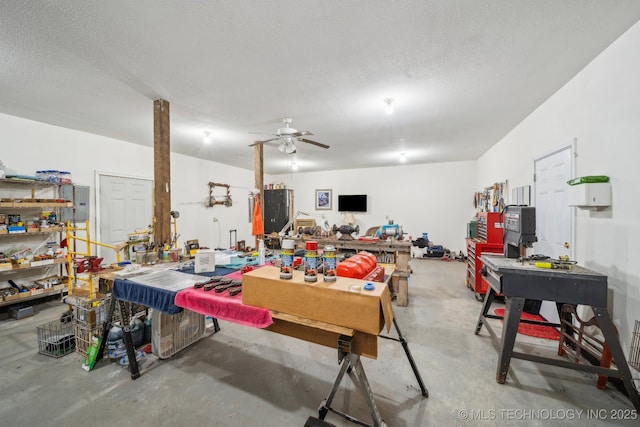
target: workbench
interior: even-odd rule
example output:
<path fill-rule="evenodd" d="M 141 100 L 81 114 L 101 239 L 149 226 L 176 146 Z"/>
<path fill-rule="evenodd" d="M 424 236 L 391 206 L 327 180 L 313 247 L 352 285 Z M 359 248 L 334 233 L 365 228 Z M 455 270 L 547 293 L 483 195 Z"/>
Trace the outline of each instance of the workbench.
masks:
<path fill-rule="evenodd" d="M 546 269 L 536 267 L 533 261 L 523 261 L 498 255 L 482 255 L 481 259 L 486 268 L 486 278 L 490 288 L 485 298 L 475 330 L 477 336 L 484 324 L 494 340 L 499 340 L 486 318 L 503 319 L 502 333 L 499 342 L 499 353 L 496 376 L 497 383 L 505 384 L 512 357 L 513 358 L 579 370 L 614 377 L 621 378 L 630 399 L 636 410 L 640 410 L 640 396 L 634 385 L 628 365 L 621 347 L 612 321 L 607 309 L 607 299 L 608 295 L 607 276 L 577 265 L 572 265 L 570 269 Z M 525 299 L 536 300 L 546 300 L 564 304 L 578 304 L 591 306 L 617 369 L 578 363 L 566 360 L 513 351 Z M 497 294 L 505 296 L 505 312 L 504 317 L 489 314 L 489 310 Z M 560 325 L 551 323 L 521 320 L 526 323 L 534 323 L 559 327 Z"/>
<path fill-rule="evenodd" d="M 389 254 L 393 256 L 393 262 L 395 265 L 395 270 L 392 275 L 391 284 L 394 298 L 397 306 L 408 306 L 409 301 L 408 292 L 408 279 L 411 274 L 411 270 L 409 266 L 412 245 L 409 241 L 405 241 L 392 239 L 382 240 L 358 240 L 354 239 L 350 240 L 334 239 L 308 239 L 317 241 L 320 248 L 329 245 L 334 246 L 338 251 L 343 250 L 367 251 L 375 255 L 382 254 Z M 304 240 L 298 238 L 297 243 L 304 245 Z"/>
<path fill-rule="evenodd" d="M 370 295 L 363 294 L 359 297 L 376 301 L 389 301 L 385 306 L 384 323 L 371 324 L 372 329 L 352 327 L 338 319 L 334 322 L 318 320 L 313 314 L 304 317 L 299 313 L 278 311 L 242 304 L 242 295 L 228 296 L 228 290 L 216 295 L 213 291 L 205 292 L 203 288 L 196 289 L 192 286 L 182 287 L 173 285 L 161 286 L 137 282 L 142 276 L 134 276 L 128 279 L 114 281 L 112 302 L 104 328 L 108 332 L 116 305 L 120 306 L 121 316 L 124 311 L 121 307 L 126 303 L 133 302 L 145 304 L 156 310 L 175 312 L 178 308 L 249 326 L 254 326 L 310 342 L 334 348 L 338 351 L 340 370 L 328 395 L 319 408 L 319 419 L 323 420 L 329 410 L 361 425 L 368 425 L 330 406 L 345 374 L 349 373 L 358 391 L 362 393 L 370 412 L 374 426 L 386 426 L 379 412 L 359 356 L 376 358 L 378 337 L 394 340 L 401 343 L 424 396 L 428 398 L 428 393 L 404 338 L 392 313 L 387 283 L 390 275 L 385 280 L 375 284 L 375 291 Z M 345 286 L 359 285 L 364 286 L 363 280 L 340 278 L 333 284 L 323 283 L 311 284 L 303 282 L 303 272 L 296 272 L 300 277 L 285 281 L 283 285 L 307 287 L 311 290 L 321 290 L 324 295 L 332 294 L 338 307 L 342 300 L 350 301 L 359 295 L 344 290 Z M 266 277 L 277 277 L 280 269 L 270 266 L 264 266 L 246 274 L 258 285 Z M 128 352 L 132 379 L 138 378 L 140 374 L 129 332 L 125 326 L 124 337 Z M 364 306 L 370 313 L 360 312 L 361 317 L 369 316 L 382 321 L 383 309 L 380 302 Z M 392 323 L 399 338 L 380 335 L 381 324 L 386 324 L 388 330 Z M 166 281 L 186 283 L 195 279 L 182 279 L 177 271 L 167 271 L 167 275 L 176 279 Z M 236 279 L 244 276 L 238 271 L 225 276 Z M 174 293 L 174 302 L 168 301 L 167 296 Z M 247 277 L 243 277 L 243 284 L 244 289 Z M 215 320 L 216 332 L 220 328 Z M 289 296 L 296 294 L 290 291 Z"/>

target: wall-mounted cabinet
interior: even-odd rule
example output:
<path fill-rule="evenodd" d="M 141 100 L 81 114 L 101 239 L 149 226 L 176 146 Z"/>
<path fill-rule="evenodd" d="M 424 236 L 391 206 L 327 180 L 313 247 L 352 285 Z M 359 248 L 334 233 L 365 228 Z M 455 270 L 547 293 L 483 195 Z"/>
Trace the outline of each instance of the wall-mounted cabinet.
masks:
<path fill-rule="evenodd" d="M 569 186 L 568 195 L 568 205 L 583 208 L 601 208 L 611 206 L 611 184 L 608 182 L 601 182 L 597 183 L 583 183 Z"/>
<path fill-rule="evenodd" d="M 293 191 L 289 189 L 277 189 L 273 190 L 264 190 L 264 204 L 263 208 L 264 224 L 264 233 L 267 234 L 276 233 L 280 232 L 293 216 Z"/>

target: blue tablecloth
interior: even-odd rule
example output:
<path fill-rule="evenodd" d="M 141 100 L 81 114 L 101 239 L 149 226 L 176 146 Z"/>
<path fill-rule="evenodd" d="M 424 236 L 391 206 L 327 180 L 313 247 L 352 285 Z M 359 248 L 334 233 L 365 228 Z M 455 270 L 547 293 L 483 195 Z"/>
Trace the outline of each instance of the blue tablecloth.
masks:
<path fill-rule="evenodd" d="M 130 278 L 122 277 L 115 278 L 112 293 L 115 298 L 122 301 L 132 302 L 138 304 L 169 314 L 175 314 L 180 312 L 184 309 L 174 304 L 176 294 L 183 288 L 178 289 L 173 287 L 164 288 L 160 286 L 155 286 L 143 283 L 137 282 L 135 275 Z M 234 272 L 234 269 L 221 267 L 217 267 L 214 272 L 206 273 L 200 273 L 193 277 L 203 277 L 222 276 Z M 166 270 L 167 275 L 174 273 L 181 273 L 194 275 L 193 265 L 179 270 Z M 189 284 L 187 287 L 193 286 Z"/>

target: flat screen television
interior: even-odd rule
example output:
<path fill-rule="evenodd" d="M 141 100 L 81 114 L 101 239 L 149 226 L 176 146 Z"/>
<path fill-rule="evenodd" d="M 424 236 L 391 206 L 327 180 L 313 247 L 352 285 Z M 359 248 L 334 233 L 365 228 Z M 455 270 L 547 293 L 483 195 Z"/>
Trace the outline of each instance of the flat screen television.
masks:
<path fill-rule="evenodd" d="M 362 195 L 338 195 L 338 211 L 343 212 L 367 212 L 367 194 Z"/>

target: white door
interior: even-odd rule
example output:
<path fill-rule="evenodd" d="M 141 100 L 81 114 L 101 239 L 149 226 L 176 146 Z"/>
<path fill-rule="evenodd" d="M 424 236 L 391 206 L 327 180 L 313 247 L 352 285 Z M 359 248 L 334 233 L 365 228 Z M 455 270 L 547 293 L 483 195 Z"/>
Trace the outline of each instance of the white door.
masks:
<path fill-rule="evenodd" d="M 572 232 L 573 228 L 573 209 L 568 206 L 568 186 L 567 181 L 572 178 L 572 147 L 568 146 L 554 153 L 535 160 L 534 166 L 535 180 L 534 201 L 536 209 L 536 235 L 538 240 L 534 245 L 534 252 L 556 258 L 562 255 L 572 256 L 573 252 Z"/>
<path fill-rule="evenodd" d="M 568 206 L 568 186 L 567 181 L 571 179 L 573 174 L 573 146 L 567 146 L 551 154 L 539 158 L 534 161 L 534 191 L 536 214 L 536 235 L 538 240 L 534 245 L 534 253 L 548 256 L 556 259 L 562 255 L 569 255 L 573 260 L 573 229 L 574 225 L 573 208 Z M 549 321 L 559 323 L 559 318 L 555 302 L 543 301 L 540 308 L 540 315 Z"/>
<path fill-rule="evenodd" d="M 99 179 L 99 241 L 106 244 L 117 245 L 128 240 L 128 234 L 144 230 L 151 224 L 153 215 L 153 204 L 152 200 L 153 194 L 153 180 L 100 174 Z M 103 247 L 98 253 L 104 258 L 103 264 L 109 264 L 116 261 L 115 252 Z"/>

